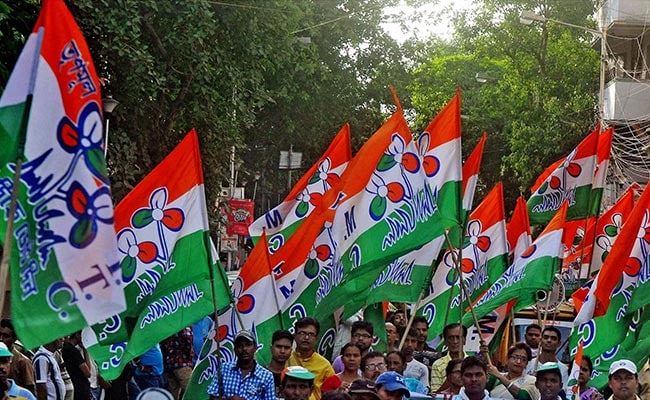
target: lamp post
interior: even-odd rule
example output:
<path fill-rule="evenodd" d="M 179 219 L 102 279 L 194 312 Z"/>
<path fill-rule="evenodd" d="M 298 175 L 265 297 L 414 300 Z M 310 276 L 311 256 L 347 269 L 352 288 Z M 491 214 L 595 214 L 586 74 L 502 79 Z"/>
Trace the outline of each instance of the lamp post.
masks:
<path fill-rule="evenodd" d="M 583 30 L 601 38 L 601 58 L 599 89 L 599 102 L 598 107 L 599 121 L 602 129 L 604 125 L 604 100 L 605 78 L 607 65 L 606 28 L 603 23 L 602 31 L 553 19 L 544 16 L 528 10 L 523 10 L 520 16 L 520 24 L 529 25 L 535 22 L 540 22 L 544 23 L 549 22 L 568 27 Z"/>
<path fill-rule="evenodd" d="M 114 110 L 120 103 L 111 96 L 113 95 L 108 95 L 102 99 L 102 103 L 104 112 L 105 122 L 105 130 L 104 151 L 104 155 L 106 159 L 107 154 L 109 135 L 109 124 L 110 116 Z"/>

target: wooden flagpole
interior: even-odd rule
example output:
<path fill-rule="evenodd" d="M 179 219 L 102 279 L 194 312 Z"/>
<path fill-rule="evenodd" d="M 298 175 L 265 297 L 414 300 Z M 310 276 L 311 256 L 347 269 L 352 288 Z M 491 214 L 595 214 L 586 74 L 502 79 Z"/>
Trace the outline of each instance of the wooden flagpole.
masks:
<path fill-rule="evenodd" d="M 4 313 L 4 308 L 6 297 L 8 276 L 13 244 L 14 222 L 17 208 L 17 204 L 20 187 L 20 177 L 22 169 L 22 151 L 15 163 L 15 170 L 12 183 L 12 193 L 11 193 L 5 237 L 2 259 L 0 265 L 0 314 Z"/>

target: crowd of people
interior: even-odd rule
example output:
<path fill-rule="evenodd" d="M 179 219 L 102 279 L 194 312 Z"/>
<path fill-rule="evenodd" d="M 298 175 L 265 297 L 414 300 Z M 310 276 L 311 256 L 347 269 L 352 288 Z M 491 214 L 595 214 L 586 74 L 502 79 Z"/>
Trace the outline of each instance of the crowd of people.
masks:
<path fill-rule="evenodd" d="M 628 360 L 620 360 L 612 364 L 609 373 L 608 393 L 604 394 L 588 385 L 593 368 L 589 357 L 583 357 L 578 383 L 579 390 L 576 394 L 568 385 L 568 367 L 558 359 L 556 354 L 561 342 L 561 332 L 553 326 L 542 326 L 535 324 L 528 326 L 522 342 L 515 343 L 508 349 L 505 364 L 500 368 L 494 365 L 487 354 L 469 355 L 463 351 L 468 330 L 456 322 L 448 325 L 443 330 L 445 352 L 441 353 L 427 345 L 428 325 L 425 318 L 413 318 L 411 329 L 406 329 L 407 321 L 405 312 L 394 313 L 386 324 L 387 352 L 373 350 L 374 327 L 369 322 L 361 320 L 352 323 L 348 342 L 342 345 L 339 353 L 331 362 L 316 351 L 320 325 L 318 321 L 309 317 L 298 320 L 294 326 L 294 333 L 287 330 L 277 330 L 270 342 L 271 360 L 265 368 L 256 362 L 255 353 L 259 345 L 251 331 L 240 331 L 234 341 L 236 361 L 222 365 L 222 373 L 216 376 L 207 390 L 212 400 L 400 400 L 404 399 L 475 400 L 507 399 L 528 400 L 564 400 L 578 396 L 583 400 L 638 400 L 639 374 L 634 363 Z"/>
<path fill-rule="evenodd" d="M 174 399 L 180 399 L 190 381 L 193 368 L 200 350 L 212 324 L 211 318 L 207 317 L 157 344 L 140 356 L 128 363 L 118 378 L 110 380 L 104 379 L 99 372 L 97 365 L 83 345 L 80 332 L 52 341 L 32 351 L 23 347 L 17 337 L 11 319 L 1 319 L 0 324 L 0 400 L 10 399 L 21 400 L 137 400 L 147 398 L 142 394 L 160 389 L 170 392 Z"/>

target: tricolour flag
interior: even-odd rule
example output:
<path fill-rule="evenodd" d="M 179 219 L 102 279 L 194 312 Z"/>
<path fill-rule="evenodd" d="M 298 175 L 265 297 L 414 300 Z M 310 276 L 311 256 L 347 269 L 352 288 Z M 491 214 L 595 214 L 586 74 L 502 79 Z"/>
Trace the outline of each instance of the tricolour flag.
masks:
<path fill-rule="evenodd" d="M 351 161 L 341 179 L 340 193 L 343 197 L 338 204 L 330 231 L 331 241 L 328 245 L 333 256 L 328 262 L 334 273 L 320 274 L 321 286 L 316 312 L 327 316 L 340 307 L 363 298 L 388 263 L 405 254 L 444 234 L 444 229 L 459 224 L 461 177 L 460 150 L 460 95 L 457 95 L 436 117 L 419 137 L 418 147 L 413 140 L 400 108 L 374 137 L 382 137 L 383 147 L 374 147 L 373 153 L 382 155 L 374 158 L 362 156 L 362 151 Z M 382 131 L 392 123 L 394 128 L 388 131 Z M 357 310 L 346 310 L 346 315 Z M 371 143 L 372 137 L 364 147 Z"/>
<path fill-rule="evenodd" d="M 162 340 L 214 312 L 214 300 L 220 309 L 230 304 L 229 290 L 223 276 L 214 272 L 216 255 L 210 241 L 201 162 L 196 132 L 192 130 L 171 153 L 130 192 L 117 206 L 115 218 L 119 249 L 122 254 L 121 267 L 128 307 L 126 311 L 93 328 L 97 333 L 97 344 L 87 343 L 88 350 L 97 362 L 101 375 L 107 379 L 115 379 L 127 361 L 142 354 Z M 213 294 L 212 278 L 216 278 Z"/>
<path fill-rule="evenodd" d="M 605 186 L 610 157 L 614 128 L 610 127 L 599 135 L 598 139 L 597 158 L 597 162 L 593 180 L 591 207 L 591 215 L 595 216 L 599 215 L 602 198 Z"/>
<path fill-rule="evenodd" d="M 513 261 L 519 257 L 523 252 L 529 248 L 532 242 L 530 227 L 526 202 L 523 197 L 519 196 L 516 201 L 516 204 L 510 220 L 506 226 L 509 257 Z"/>
<path fill-rule="evenodd" d="M 267 212 L 251 224 L 248 229 L 255 244 L 265 228 L 270 247 L 274 251 L 286 241 L 299 225 L 320 203 L 323 194 L 339 181 L 341 175 L 351 158 L 350 135 L 349 124 L 345 124 L 335 137 L 327 149 L 319 159 L 302 177 L 294 186 L 282 203 Z"/>
<path fill-rule="evenodd" d="M 518 299 L 512 311 L 516 311 L 534 304 L 537 299 L 537 291 L 547 291 L 551 289 L 555 274 L 559 272 L 561 264 L 563 227 L 568 205 L 563 204 L 556 214 L 543 231 L 533 243 L 496 281 L 481 297 L 474 305 L 475 312 L 478 318 L 513 299 Z M 463 319 L 465 325 L 471 324 L 471 315 L 466 314 Z"/>
<path fill-rule="evenodd" d="M 481 164 L 485 143 L 487 138 L 487 134 L 485 131 L 481 138 L 473 150 L 462 165 L 462 191 L 463 195 L 462 206 L 465 216 L 469 214 L 472 209 L 475 191 L 478 180 L 478 176 Z"/>
<path fill-rule="evenodd" d="M 194 400 L 208 400 L 207 388 L 216 376 L 218 363 L 223 362 L 235 361 L 234 346 L 234 340 L 238 332 L 243 329 L 252 331 L 256 337 L 258 345 L 256 357 L 258 362 L 262 365 L 266 365 L 270 360 L 270 352 L 271 338 L 274 331 L 282 328 L 276 293 L 275 283 L 270 269 L 268 249 L 266 245 L 267 239 L 263 230 L 258 242 L 253 249 L 232 285 L 232 293 L 236 303 L 230 307 L 218 316 L 218 330 L 213 328 L 207 338 L 197 359 L 188 388 L 183 398 Z"/>
<path fill-rule="evenodd" d="M 471 214 L 468 222 L 462 252 L 461 267 L 462 277 L 459 277 L 456 267 L 457 258 L 461 256 L 457 249 L 447 249 L 442 258 L 442 262 L 436 268 L 427 293 L 423 299 L 418 313 L 423 314 L 427 318 L 429 325 L 429 340 L 442 333 L 446 321 L 458 321 L 460 317 L 461 307 L 465 308 L 476 300 L 506 269 L 508 264 L 503 193 L 503 185 L 498 183 Z M 460 289 L 459 279 L 463 279 L 468 290 L 468 294 Z"/>
<path fill-rule="evenodd" d="M 98 322 L 124 310 L 125 304 L 114 226 L 114 214 L 103 149 L 104 138 L 100 86 L 88 47 L 78 26 L 62 0 L 44 0 L 37 22 L 20 55 L 0 100 L 0 168 L 0 206 L 4 211 L 0 220 L 0 236 L 4 242 L 8 218 L 14 219 L 10 260 L 12 315 L 17 334 L 26 347 L 33 348 Z M 19 158 L 23 162 L 18 188 L 12 188 L 12 181 Z M 18 190 L 16 213 L 9 216 L 10 193 Z"/>
<path fill-rule="evenodd" d="M 580 342 L 577 349 L 577 352 L 573 360 L 572 367 L 569 376 L 568 385 L 570 392 L 568 398 L 573 400 L 579 399 L 580 394 L 579 391 L 579 384 L 578 380 L 582 362 L 583 356 L 583 344 L 584 343 Z"/>
<path fill-rule="evenodd" d="M 532 188 L 532 194 L 528 201 L 529 218 L 532 224 L 542 224 L 547 223 L 560 207 L 565 200 L 568 202 L 567 220 L 585 218 L 590 214 L 594 171 L 596 166 L 598 138 L 600 127 L 591 133 L 566 157 L 555 163 L 553 170 L 548 169 L 541 175 L 547 175 L 543 182 L 539 178 Z"/>
<path fill-rule="evenodd" d="M 648 261 L 648 240 L 650 240 L 650 190 L 647 186 L 622 228 L 603 265 L 595 279 L 574 322 L 576 326 L 587 322 L 595 317 L 605 315 L 612 299 L 616 294 L 636 286 L 640 274 L 646 274 Z"/>

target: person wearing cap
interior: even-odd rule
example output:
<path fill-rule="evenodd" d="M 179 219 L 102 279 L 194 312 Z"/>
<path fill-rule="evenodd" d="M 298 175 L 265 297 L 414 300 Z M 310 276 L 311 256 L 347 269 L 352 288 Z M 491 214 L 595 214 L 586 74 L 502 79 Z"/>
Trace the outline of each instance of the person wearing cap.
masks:
<path fill-rule="evenodd" d="M 275 387 L 272 373 L 257 363 L 255 357 L 257 346 L 255 338 L 251 331 L 242 330 L 237 333 L 234 342 L 234 349 L 236 357 L 236 362 L 222 363 L 220 372 L 214 378 L 207 390 L 211 400 L 221 399 L 230 400 L 275 400 Z"/>
<path fill-rule="evenodd" d="M 458 394 L 453 396 L 452 400 L 489 400 L 491 399 L 488 392 L 485 388 L 487 383 L 487 366 L 480 356 L 470 356 L 463 359 L 461 366 L 461 377 L 463 385 Z"/>
<path fill-rule="evenodd" d="M 560 394 L 563 388 L 562 381 L 562 373 L 558 363 L 552 362 L 548 362 L 546 363 L 540 364 L 536 372 L 536 380 L 535 385 L 540 393 L 540 400 L 562 400 L 563 398 Z"/>
<path fill-rule="evenodd" d="M 7 347 L 13 355 L 9 377 L 18 385 L 27 389 L 34 394 L 36 393 L 35 388 L 35 380 L 33 367 L 31 361 L 31 359 L 26 356 L 16 347 L 17 337 L 12 323 L 10 319 L 2 319 L 0 322 L 0 339 Z"/>
<path fill-rule="evenodd" d="M 284 400 L 308 400 L 313 392 L 315 375 L 305 368 L 300 366 L 291 366 L 284 369 L 281 374 L 281 394 Z"/>
<path fill-rule="evenodd" d="M 28 400 L 35 400 L 35 398 L 30 391 L 16 384 L 12 379 L 8 378 L 8 375 L 10 371 L 13 355 L 6 345 L 2 342 L 0 342 L 0 398 L 3 399 Z"/>
<path fill-rule="evenodd" d="M 561 344 L 561 332 L 556 326 L 546 326 L 542 331 L 542 336 L 537 357 L 532 358 L 528 363 L 525 373 L 529 375 L 533 375 L 538 367 L 542 364 L 552 362 L 557 364 L 562 374 L 562 382 L 565 392 L 567 392 L 569 371 L 567 366 L 558 360 L 556 353 Z"/>
<path fill-rule="evenodd" d="M 381 400 L 377 394 L 374 382 L 370 380 L 364 379 L 358 379 L 353 381 L 348 390 L 348 394 L 355 400 Z"/>
<path fill-rule="evenodd" d="M 641 399 L 637 395 L 637 390 L 639 385 L 638 372 L 635 364 L 629 360 L 623 359 L 614 362 L 610 365 L 608 384 L 613 393 L 608 400 L 637 400 Z"/>
<path fill-rule="evenodd" d="M 395 371 L 390 371 L 380 374 L 375 383 L 377 394 L 381 400 L 402 400 L 403 397 L 410 397 L 411 393 L 406 386 L 404 381 L 404 377 Z"/>
<path fill-rule="evenodd" d="M 305 317 L 295 322 L 295 333 L 296 349 L 289 358 L 288 366 L 301 366 L 307 369 L 315 375 L 314 382 L 314 387 L 311 397 L 312 400 L 320 400 L 322 394 L 321 387 L 324 381 L 330 376 L 335 374 L 334 370 L 329 361 L 314 350 L 318 337 L 320 325 L 316 319 L 309 317 Z"/>

